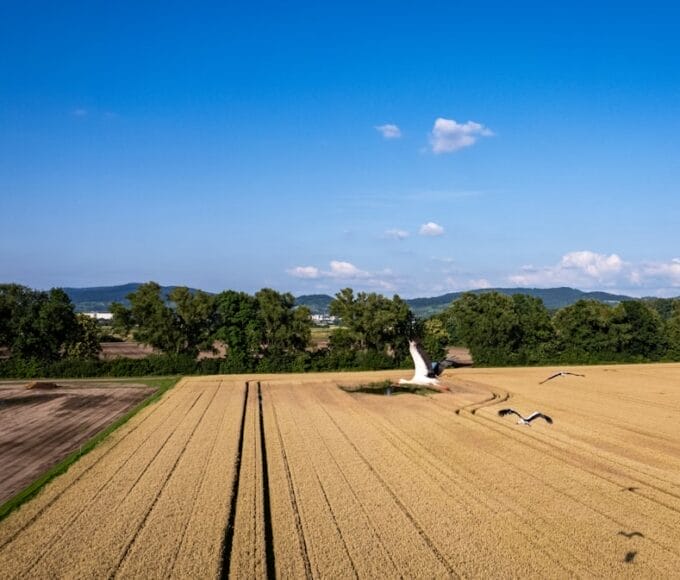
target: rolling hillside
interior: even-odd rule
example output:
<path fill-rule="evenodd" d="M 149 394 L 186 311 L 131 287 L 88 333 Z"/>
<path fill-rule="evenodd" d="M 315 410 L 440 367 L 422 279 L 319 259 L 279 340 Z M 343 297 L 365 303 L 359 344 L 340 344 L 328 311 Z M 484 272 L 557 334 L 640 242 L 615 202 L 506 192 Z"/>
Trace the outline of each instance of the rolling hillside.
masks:
<path fill-rule="evenodd" d="M 74 304 L 77 312 L 104 312 L 108 311 L 111 303 L 118 302 L 128 305 L 127 295 L 136 290 L 142 283 L 128 283 L 123 285 L 111 286 L 77 288 L 62 288 L 66 293 Z M 167 295 L 177 286 L 162 286 L 163 295 L 167 298 Z"/>
<path fill-rule="evenodd" d="M 499 292 L 506 295 L 523 294 L 541 298 L 548 309 L 554 310 L 572 304 L 581 299 L 590 299 L 612 304 L 625 300 L 634 299 L 628 296 L 603 292 L 587 292 L 567 287 L 542 289 L 530 288 L 501 288 L 472 290 L 476 293 Z M 126 296 L 138 288 L 140 283 L 129 283 L 124 285 L 81 288 L 64 288 L 79 312 L 85 311 L 106 312 L 113 301 L 127 304 Z M 461 296 L 463 292 L 454 292 L 438 296 L 408 299 L 406 301 L 417 316 L 426 317 L 443 310 L 453 301 Z M 296 297 L 296 305 L 305 305 L 315 314 L 327 313 L 332 296 L 324 294 L 313 294 Z M 163 286 L 163 292 L 165 296 L 176 286 Z"/>

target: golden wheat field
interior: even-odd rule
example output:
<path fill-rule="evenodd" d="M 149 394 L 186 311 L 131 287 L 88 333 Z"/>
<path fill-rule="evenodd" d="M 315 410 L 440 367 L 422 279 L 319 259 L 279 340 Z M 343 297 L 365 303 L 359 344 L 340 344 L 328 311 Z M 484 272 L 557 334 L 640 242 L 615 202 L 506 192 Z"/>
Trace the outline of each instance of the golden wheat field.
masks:
<path fill-rule="evenodd" d="M 446 370 L 443 381 L 451 391 L 427 396 L 408 394 L 385 396 L 347 392 L 337 388 L 410 375 L 404 372 L 208 377 L 186 379 L 123 426 L 30 501 L 0 523 L 0 578 L 111 577 L 131 578 L 394 577 L 676 577 L 680 575 L 680 364 L 568 368 L 585 376 L 566 375 L 538 384 L 558 368 Z M 530 426 L 518 425 L 513 416 L 499 417 L 497 411 L 508 406 L 526 414 L 538 409 L 554 418 L 552 426 L 538 419 Z"/>

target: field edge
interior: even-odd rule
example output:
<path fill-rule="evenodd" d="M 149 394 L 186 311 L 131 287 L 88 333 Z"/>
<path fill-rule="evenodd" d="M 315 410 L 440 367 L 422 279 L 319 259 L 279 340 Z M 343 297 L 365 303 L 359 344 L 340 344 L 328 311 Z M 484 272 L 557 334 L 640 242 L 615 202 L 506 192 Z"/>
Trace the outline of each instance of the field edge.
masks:
<path fill-rule="evenodd" d="M 127 378 L 116 382 L 123 384 L 134 381 L 142 383 L 147 386 L 156 388 L 156 390 L 104 429 L 87 440 L 78 450 L 71 453 L 36 479 L 31 483 L 6 501 L 0 505 L 0 522 L 26 502 L 34 497 L 51 481 L 58 476 L 64 473 L 79 459 L 91 451 L 111 434 L 125 424 L 143 409 L 160 399 L 165 393 L 178 384 L 183 377 L 179 376 L 157 377 Z"/>

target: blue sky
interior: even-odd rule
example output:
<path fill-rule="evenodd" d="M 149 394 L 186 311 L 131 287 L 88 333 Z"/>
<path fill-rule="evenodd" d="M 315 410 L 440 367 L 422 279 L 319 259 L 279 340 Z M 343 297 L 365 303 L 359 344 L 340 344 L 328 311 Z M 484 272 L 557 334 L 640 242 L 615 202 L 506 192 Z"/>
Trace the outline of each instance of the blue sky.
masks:
<path fill-rule="evenodd" d="M 677 32 L 680 10 L 672 3 L 422 2 L 162 3 L 136 2 L 3 3 L 0 9 L 0 282 L 16 281 L 34 287 L 103 285 L 150 280 L 217 290 L 231 288 L 252 291 L 267 286 L 296 293 L 333 292 L 345 287 L 413 297 L 487 286 L 569 286 L 625 292 L 632 295 L 680 296 L 680 42 Z"/>

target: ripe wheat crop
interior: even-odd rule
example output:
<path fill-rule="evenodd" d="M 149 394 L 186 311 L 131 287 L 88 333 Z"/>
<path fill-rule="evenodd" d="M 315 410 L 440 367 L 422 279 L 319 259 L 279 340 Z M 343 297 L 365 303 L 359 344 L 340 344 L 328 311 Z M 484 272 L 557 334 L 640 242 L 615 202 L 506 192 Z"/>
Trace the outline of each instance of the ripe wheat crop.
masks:
<path fill-rule="evenodd" d="M 626 576 L 667 577 L 677 575 L 680 555 L 680 364 L 573 368 L 585 377 L 568 374 L 540 384 L 555 368 L 447 370 L 442 381 L 451 389 L 444 394 L 387 396 L 347 392 L 339 387 L 402 377 L 401 372 L 211 377 L 186 379 L 123 427 L 0 524 L 0 578 L 98 576 L 121 577 L 218 577 L 226 572 L 234 578 L 295 577 L 447 577 L 490 576 L 566 577 Z M 529 428 L 497 413 L 507 406 L 528 414 L 537 409 L 552 416 L 554 424 L 534 422 Z"/>

